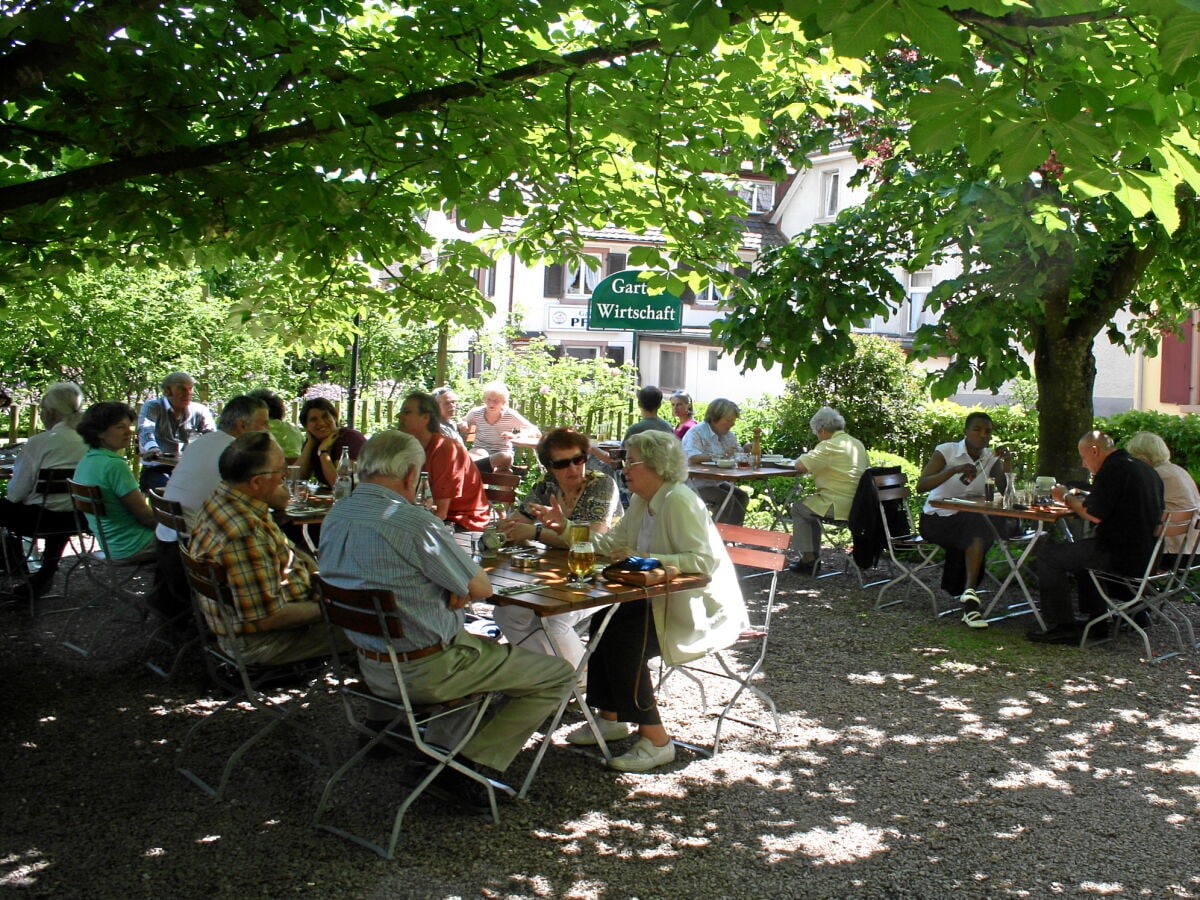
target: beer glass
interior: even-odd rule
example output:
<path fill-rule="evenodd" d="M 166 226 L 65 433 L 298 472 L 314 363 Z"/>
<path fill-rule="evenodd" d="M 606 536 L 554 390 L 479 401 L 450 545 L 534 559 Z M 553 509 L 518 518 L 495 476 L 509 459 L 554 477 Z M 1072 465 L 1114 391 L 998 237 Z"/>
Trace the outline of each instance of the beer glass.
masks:
<path fill-rule="evenodd" d="M 595 561 L 595 552 L 594 547 L 590 540 L 573 541 L 568 552 L 568 568 L 573 578 L 567 583 L 569 587 L 578 588 L 587 587 Z"/>

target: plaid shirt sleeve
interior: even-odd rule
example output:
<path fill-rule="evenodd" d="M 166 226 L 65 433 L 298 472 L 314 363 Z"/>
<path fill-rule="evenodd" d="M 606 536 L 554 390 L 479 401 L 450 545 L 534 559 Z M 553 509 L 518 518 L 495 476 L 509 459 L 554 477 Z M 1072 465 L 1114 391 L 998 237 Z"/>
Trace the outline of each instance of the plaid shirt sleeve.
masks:
<path fill-rule="evenodd" d="M 234 630 L 244 634 L 257 632 L 256 621 L 272 615 L 288 603 L 311 600 L 311 576 L 307 568 L 298 560 L 288 540 L 269 517 L 257 515 L 219 490 L 205 505 L 191 548 L 194 555 L 219 563 L 224 567 L 229 585 L 239 612 L 240 621 Z"/>

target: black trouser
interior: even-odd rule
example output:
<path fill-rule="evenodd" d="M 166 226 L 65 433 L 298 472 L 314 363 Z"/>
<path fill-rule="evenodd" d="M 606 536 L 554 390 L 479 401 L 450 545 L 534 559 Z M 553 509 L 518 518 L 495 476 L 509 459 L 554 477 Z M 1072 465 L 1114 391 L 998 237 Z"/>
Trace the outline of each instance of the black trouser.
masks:
<path fill-rule="evenodd" d="M 11 502 L 5 498 L 0 500 L 0 524 L 14 534 L 29 537 L 40 537 L 44 542 L 42 557 L 42 579 L 50 578 L 56 572 L 59 562 L 71 536 L 77 532 L 77 522 L 74 512 L 46 510 L 39 506 Z M 6 550 L 14 574 L 21 574 L 25 568 L 24 549 L 14 538 Z"/>
<path fill-rule="evenodd" d="M 152 602 L 160 613 L 169 618 L 174 618 L 190 609 L 190 590 L 184 566 L 177 541 L 168 541 L 156 540 L 156 551 L 158 570 L 158 575 Z"/>
<path fill-rule="evenodd" d="M 148 493 L 151 489 L 165 486 L 172 471 L 172 467 L 148 464 L 142 466 L 139 477 L 139 487 L 143 493 Z"/>
<path fill-rule="evenodd" d="M 598 710 L 616 712 L 618 721 L 657 726 L 661 721 L 656 704 L 647 660 L 658 655 L 660 651 L 649 600 L 634 600 L 619 605 L 588 662 L 587 681 L 587 702 Z M 591 627 L 592 640 L 606 612 L 602 610 L 592 617 Z"/>

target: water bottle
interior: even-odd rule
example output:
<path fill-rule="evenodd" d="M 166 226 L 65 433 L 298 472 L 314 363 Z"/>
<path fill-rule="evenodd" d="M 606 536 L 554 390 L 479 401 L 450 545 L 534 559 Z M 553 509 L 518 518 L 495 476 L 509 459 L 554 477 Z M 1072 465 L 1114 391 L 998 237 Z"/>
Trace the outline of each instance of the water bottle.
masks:
<path fill-rule="evenodd" d="M 348 449 L 345 448 L 338 463 L 336 480 L 334 487 L 334 496 L 335 502 L 349 496 L 352 492 L 353 487 L 352 466 Z"/>
<path fill-rule="evenodd" d="M 1017 500 L 1017 493 L 1015 485 L 1015 475 L 1012 473 L 1007 473 L 1005 490 L 1003 496 L 1003 508 L 1008 509 L 1013 509 L 1018 505 Z"/>
<path fill-rule="evenodd" d="M 429 477 L 428 472 L 422 471 L 419 477 L 419 481 L 415 495 L 415 501 L 417 506 L 425 506 L 429 498 Z"/>

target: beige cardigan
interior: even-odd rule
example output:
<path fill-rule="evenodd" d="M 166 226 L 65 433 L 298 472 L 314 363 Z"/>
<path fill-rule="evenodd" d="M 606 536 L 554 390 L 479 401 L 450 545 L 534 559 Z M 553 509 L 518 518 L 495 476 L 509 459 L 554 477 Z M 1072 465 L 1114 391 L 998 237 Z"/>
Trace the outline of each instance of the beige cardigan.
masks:
<path fill-rule="evenodd" d="M 678 665 L 704 656 L 709 652 L 731 646 L 748 624 L 746 609 L 734 567 L 703 501 L 686 485 L 666 482 L 649 503 L 635 495 L 626 514 L 608 533 L 592 537 L 598 553 L 607 555 L 613 547 L 635 547 L 640 555 L 654 557 L 684 573 L 710 574 L 711 580 L 707 586 L 686 591 L 670 591 L 668 595 L 653 598 L 652 606 L 662 659 L 669 665 Z M 648 545 L 639 544 L 643 521 L 648 514 L 653 518 Z"/>

